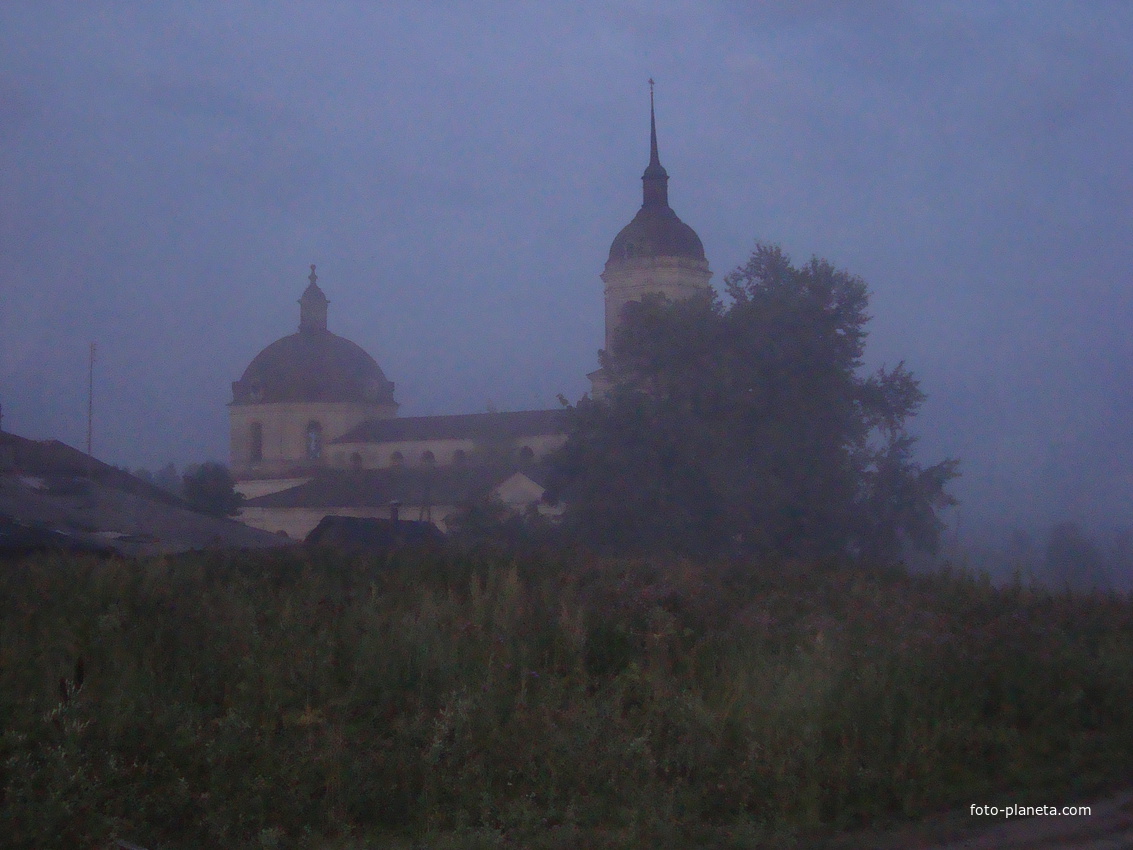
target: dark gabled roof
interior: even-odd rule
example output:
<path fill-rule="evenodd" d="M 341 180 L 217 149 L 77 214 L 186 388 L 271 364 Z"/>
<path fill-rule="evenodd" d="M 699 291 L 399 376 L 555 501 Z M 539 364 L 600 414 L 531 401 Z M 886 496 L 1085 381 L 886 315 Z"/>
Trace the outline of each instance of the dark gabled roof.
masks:
<path fill-rule="evenodd" d="M 517 472 L 522 472 L 537 483 L 543 480 L 545 471 L 538 463 L 527 467 L 478 465 L 433 467 L 395 467 L 366 470 L 326 470 L 310 481 L 289 489 L 247 500 L 243 505 L 250 508 L 370 508 L 387 507 L 395 500 L 407 506 L 434 505 L 462 505 L 481 498 Z"/>
<path fill-rule="evenodd" d="M 100 540 L 93 534 L 57 529 L 42 523 L 26 523 L 8 515 L 0 515 L 0 558 L 19 558 L 38 553 L 49 552 L 63 552 L 105 555 L 117 554 L 117 550 L 107 542 Z"/>
<path fill-rule="evenodd" d="M 182 499 L 57 441 L 35 441 L 0 432 L 0 553 L 15 554 L 56 549 L 99 552 L 113 551 L 130 556 L 184 551 L 203 548 L 255 548 L 284 544 L 277 536 L 235 522 L 192 512 Z"/>
<path fill-rule="evenodd" d="M 324 517 L 305 539 L 307 545 L 329 546 L 338 549 L 356 552 L 384 552 L 403 546 L 425 545 L 441 543 L 446 538 L 433 522 L 426 521 L 354 517 L 330 515 Z"/>
<path fill-rule="evenodd" d="M 56 440 L 35 441 L 6 432 L 0 432 L 0 472 L 32 476 L 44 479 L 48 489 L 52 492 L 66 495 L 65 490 L 83 487 L 82 480 L 91 480 L 115 489 L 169 505 L 188 508 L 184 500 L 158 486 L 145 481 L 124 470 L 119 469 Z"/>
<path fill-rule="evenodd" d="M 565 433 L 567 425 L 567 409 L 557 409 L 396 418 L 368 420 L 332 442 L 337 443 L 387 442 L 453 438 L 516 438 L 528 436 Z"/>

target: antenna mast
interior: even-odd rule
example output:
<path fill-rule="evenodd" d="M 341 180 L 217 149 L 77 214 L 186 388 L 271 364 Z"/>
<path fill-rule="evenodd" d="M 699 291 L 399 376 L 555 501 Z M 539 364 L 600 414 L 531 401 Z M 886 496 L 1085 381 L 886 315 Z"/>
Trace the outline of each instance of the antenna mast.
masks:
<path fill-rule="evenodd" d="M 88 403 L 87 432 L 86 451 L 88 456 L 92 456 L 93 414 L 93 375 L 96 350 L 95 342 L 91 342 L 89 353 L 88 386 Z"/>

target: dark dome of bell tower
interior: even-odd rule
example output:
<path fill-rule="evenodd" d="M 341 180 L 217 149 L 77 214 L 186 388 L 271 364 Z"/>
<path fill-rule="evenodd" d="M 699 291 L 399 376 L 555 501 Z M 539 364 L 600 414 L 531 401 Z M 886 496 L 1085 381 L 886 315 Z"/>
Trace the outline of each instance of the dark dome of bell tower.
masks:
<path fill-rule="evenodd" d="M 669 175 L 659 161 L 652 79 L 650 82 L 650 160 L 642 176 L 643 188 L 643 204 L 633 220 L 620 231 L 612 242 L 607 263 L 617 263 L 637 258 L 672 257 L 706 261 L 704 248 L 696 232 L 679 218 L 669 205 L 667 187 Z"/>

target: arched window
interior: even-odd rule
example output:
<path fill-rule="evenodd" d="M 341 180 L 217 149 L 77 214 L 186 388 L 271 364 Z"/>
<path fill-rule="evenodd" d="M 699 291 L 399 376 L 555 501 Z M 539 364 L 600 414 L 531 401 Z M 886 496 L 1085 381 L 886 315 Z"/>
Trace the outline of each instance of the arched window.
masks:
<path fill-rule="evenodd" d="M 323 433 L 321 424 L 316 421 L 312 421 L 307 425 L 306 432 L 306 457 L 310 460 L 318 460 L 322 457 L 323 443 Z"/>
<path fill-rule="evenodd" d="M 421 456 L 421 461 L 422 465 L 429 466 L 435 465 L 435 454 L 430 450 L 425 450 Z"/>
<path fill-rule="evenodd" d="M 361 454 L 357 452 L 353 452 L 350 457 L 350 464 L 352 469 L 361 469 L 363 464 Z"/>
<path fill-rule="evenodd" d="M 452 459 L 453 465 L 462 466 L 467 462 L 467 455 L 465 451 L 461 449 L 458 449 L 453 452 Z"/>
<path fill-rule="evenodd" d="M 524 464 L 528 464 L 534 461 L 534 452 L 532 448 L 528 446 L 523 446 L 519 453 L 520 462 Z"/>
<path fill-rule="evenodd" d="M 404 462 L 404 457 L 400 451 L 396 451 L 391 454 L 390 459 L 390 466 L 402 466 Z"/>
<path fill-rule="evenodd" d="M 261 422 L 254 422 L 250 424 L 249 447 L 249 459 L 251 463 L 257 463 L 263 461 L 263 427 Z"/>

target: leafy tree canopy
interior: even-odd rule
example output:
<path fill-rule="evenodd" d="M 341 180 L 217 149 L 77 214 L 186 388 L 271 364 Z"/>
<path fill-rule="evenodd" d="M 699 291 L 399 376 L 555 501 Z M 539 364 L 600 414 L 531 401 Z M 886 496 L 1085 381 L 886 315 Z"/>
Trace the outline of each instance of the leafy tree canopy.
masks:
<path fill-rule="evenodd" d="M 592 545 L 619 550 L 668 550 L 692 554 L 739 550 L 806 556 L 848 553 L 872 560 L 895 561 L 906 544 L 931 551 L 937 544 L 942 527 L 937 510 L 955 503 L 944 487 L 958 473 L 955 459 L 924 468 L 913 457 L 914 440 L 905 427 L 925 399 L 916 380 L 903 364 L 868 375 L 861 374 L 869 293 L 863 280 L 816 258 L 799 268 L 777 247 L 759 245 L 747 263 L 724 278 L 731 304 L 726 307 L 714 292 L 674 303 L 657 296 L 628 304 L 610 350 L 599 355 L 612 389 L 603 399 L 585 399 L 573 409 L 573 427 L 566 445 L 554 456 L 551 494 L 566 501 L 565 528 Z"/>
<path fill-rule="evenodd" d="M 235 490 L 235 483 L 227 466 L 214 462 L 207 462 L 186 471 L 183 477 L 183 490 L 184 498 L 194 510 L 217 517 L 231 516 L 237 513 L 243 502 L 243 496 Z"/>

